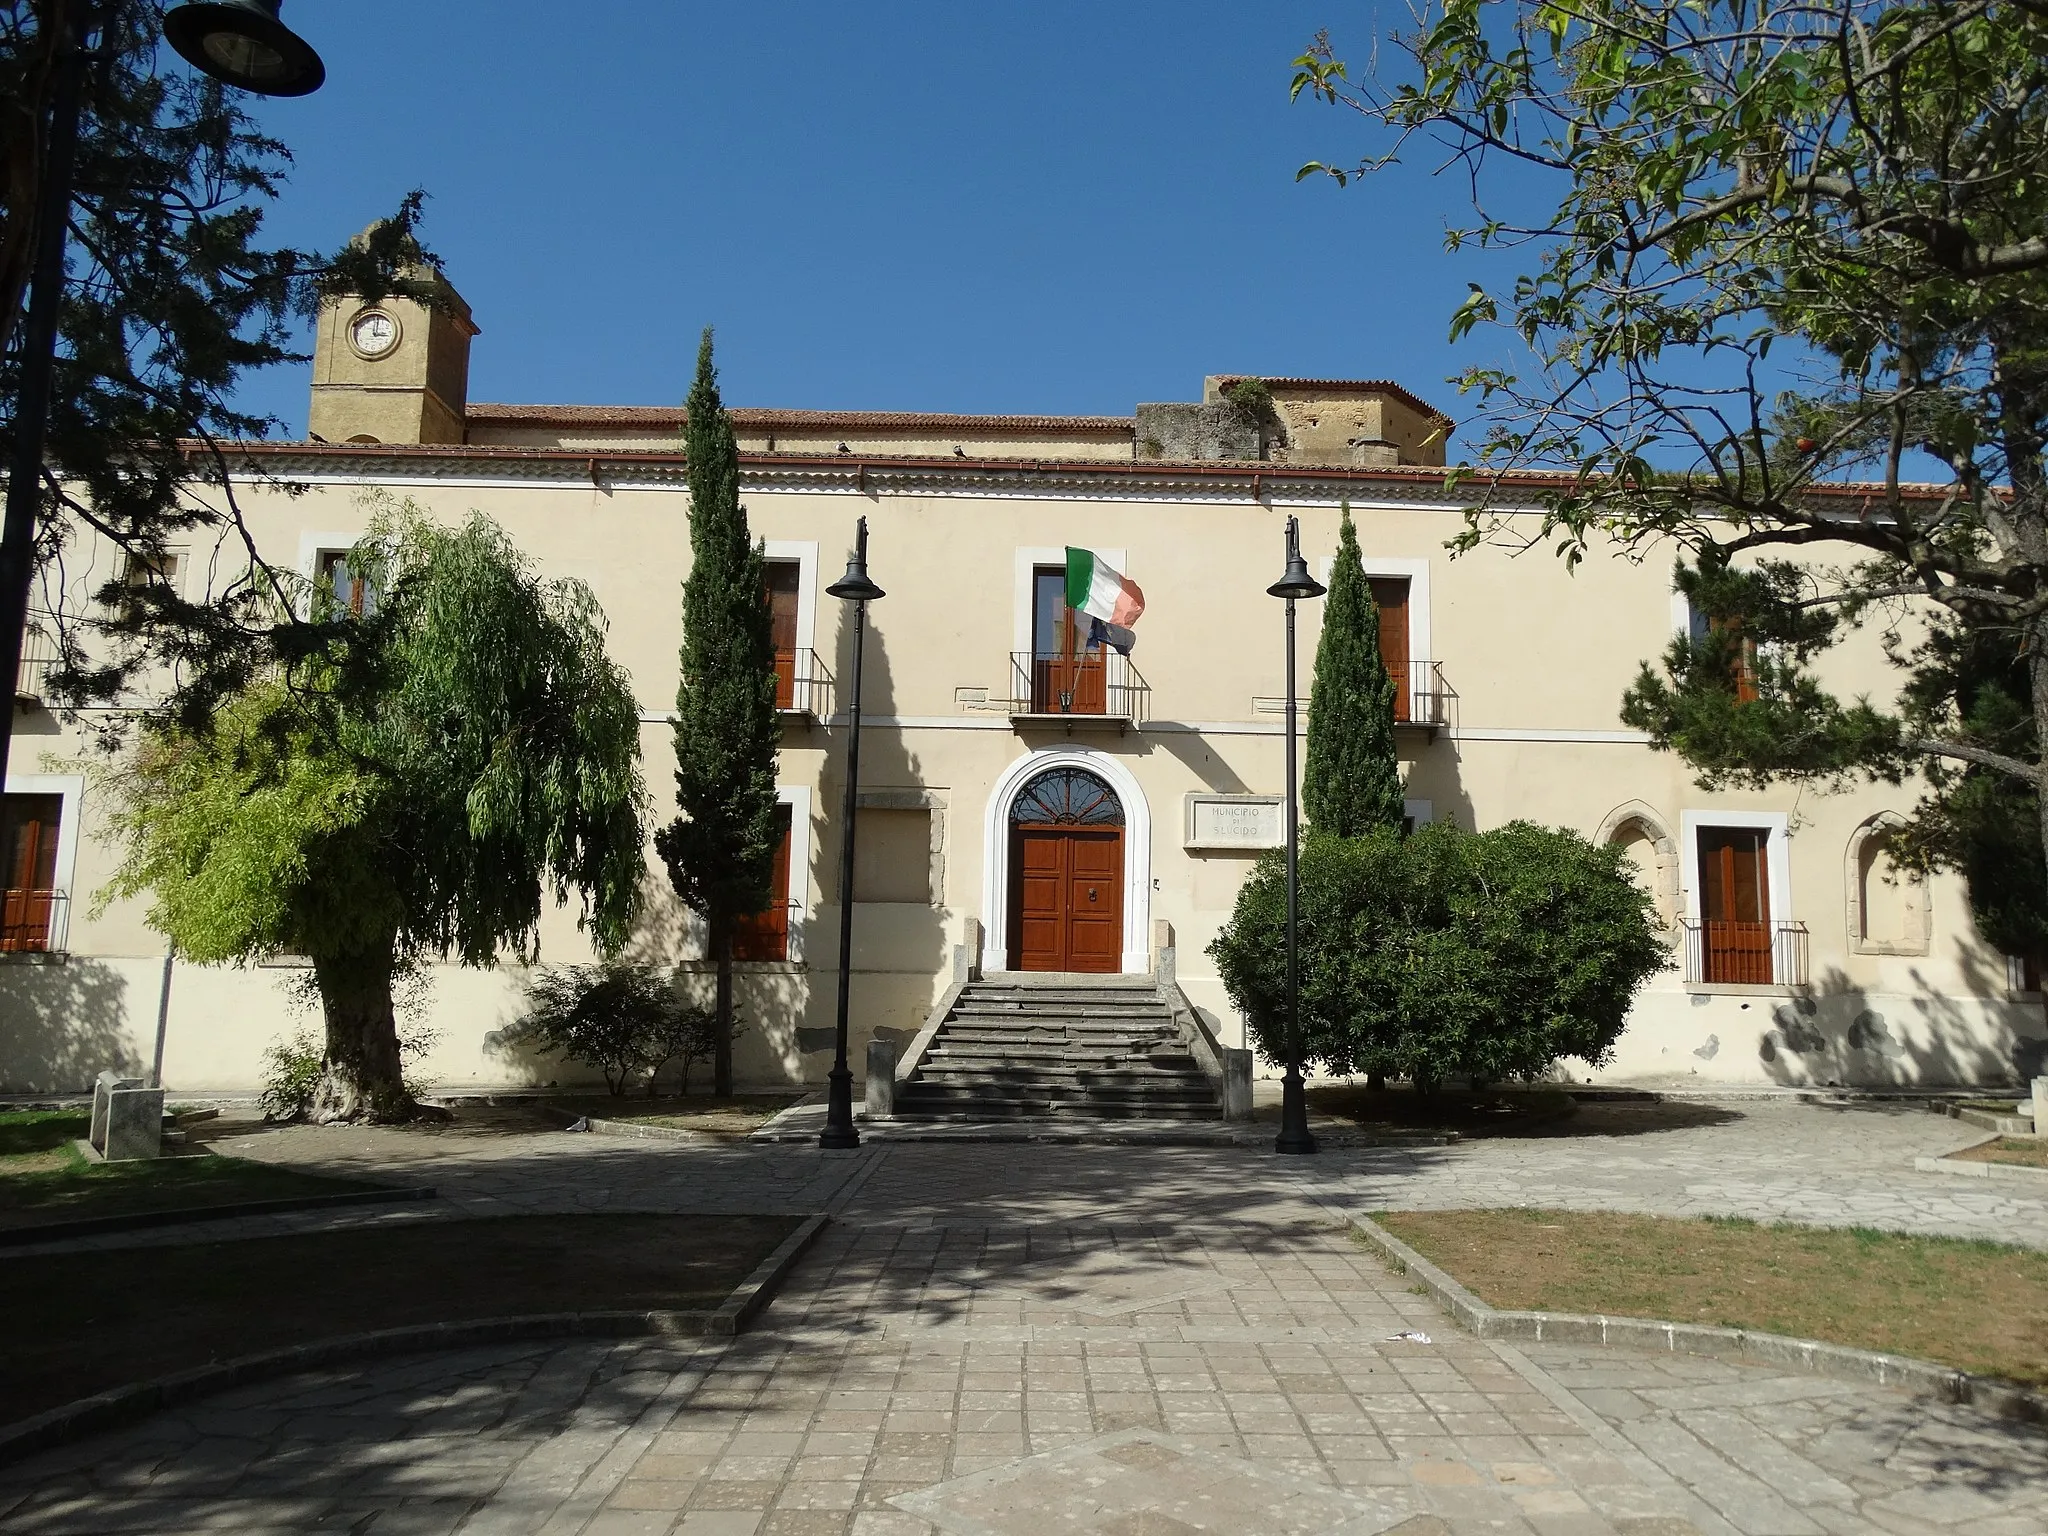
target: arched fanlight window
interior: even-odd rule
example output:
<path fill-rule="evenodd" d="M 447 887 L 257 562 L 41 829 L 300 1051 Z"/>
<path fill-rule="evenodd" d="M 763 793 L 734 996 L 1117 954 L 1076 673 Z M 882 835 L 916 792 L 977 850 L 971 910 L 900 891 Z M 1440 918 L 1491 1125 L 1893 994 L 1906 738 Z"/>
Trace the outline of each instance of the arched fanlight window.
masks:
<path fill-rule="evenodd" d="M 1013 825 L 1061 825 L 1120 826 L 1124 824 L 1123 806 L 1106 781 L 1078 768 L 1055 768 L 1032 780 L 1018 796 L 1010 812 Z"/>

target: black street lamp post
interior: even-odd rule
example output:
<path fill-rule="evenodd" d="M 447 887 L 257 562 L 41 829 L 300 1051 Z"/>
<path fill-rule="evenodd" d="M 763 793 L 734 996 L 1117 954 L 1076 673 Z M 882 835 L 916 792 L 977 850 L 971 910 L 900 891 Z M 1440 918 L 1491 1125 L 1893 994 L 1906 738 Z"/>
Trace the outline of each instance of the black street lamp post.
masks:
<path fill-rule="evenodd" d="M 1267 589 L 1269 594 L 1286 600 L 1285 720 L 1286 1036 L 1287 1063 L 1284 1077 L 1281 1128 L 1274 1146 L 1277 1154 L 1313 1154 L 1319 1149 L 1308 1124 L 1301 1060 L 1302 1052 L 1298 1006 L 1298 834 L 1296 657 L 1296 599 L 1321 597 L 1328 590 L 1310 574 L 1300 552 L 1297 518 L 1289 516 L 1286 527 L 1286 568 L 1282 578 Z"/>
<path fill-rule="evenodd" d="M 848 743 L 839 878 L 840 923 L 835 1038 L 835 1063 L 828 1076 L 827 1122 L 818 1140 L 823 1149 L 849 1149 L 861 1145 L 852 1110 L 852 1081 L 848 1051 L 854 868 L 861 720 L 861 695 L 866 605 L 886 595 L 867 575 L 867 519 L 859 518 L 855 551 L 842 578 L 825 590 L 831 595 L 854 605 L 854 647 L 850 678 Z"/>
<path fill-rule="evenodd" d="M 61 40 L 35 216 L 35 247 L 29 304 L 24 321 L 18 395 L 14 415 L 14 447 L 0 537 L 0 678 L 11 693 L 18 685 L 34 563 L 33 552 L 65 269 L 68 223 L 74 183 L 80 100 L 88 58 L 87 35 L 102 22 L 97 5 L 64 7 L 68 34 Z M 165 37 L 194 66 L 223 82 L 261 95 L 304 96 L 320 86 L 326 73 L 318 54 L 277 19 L 278 0 L 224 0 L 175 6 L 164 18 Z M 13 710 L 0 726 L 0 786 L 5 783 Z"/>

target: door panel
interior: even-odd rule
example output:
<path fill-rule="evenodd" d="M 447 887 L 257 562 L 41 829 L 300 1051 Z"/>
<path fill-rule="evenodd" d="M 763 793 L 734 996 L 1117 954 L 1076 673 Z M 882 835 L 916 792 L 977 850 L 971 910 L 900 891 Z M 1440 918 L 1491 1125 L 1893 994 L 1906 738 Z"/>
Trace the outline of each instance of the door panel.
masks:
<path fill-rule="evenodd" d="M 1367 580 L 1379 617 L 1378 638 L 1382 661 L 1396 685 L 1395 720 L 1404 722 L 1410 718 L 1409 578 L 1374 577 Z"/>
<path fill-rule="evenodd" d="M 1068 970 L 1109 973 L 1120 971 L 1122 942 L 1121 905 L 1122 861 L 1121 834 L 1115 831 L 1069 833 L 1069 875 Z"/>
<path fill-rule="evenodd" d="M 780 832 L 772 871 L 769 904 L 762 912 L 736 920 L 732 940 L 733 960 L 756 961 L 781 961 L 787 959 L 790 922 L 791 844 L 792 809 L 786 805 L 779 808 Z"/>
<path fill-rule="evenodd" d="M 776 707 L 781 710 L 793 707 L 795 692 L 797 619 L 801 567 L 797 561 L 775 560 L 766 563 L 767 592 L 777 680 Z"/>
<path fill-rule="evenodd" d="M 1698 834 L 1705 951 L 1705 980 L 1712 983 L 1770 984 L 1773 974 L 1766 830 L 1747 828 L 1702 828 Z"/>
<path fill-rule="evenodd" d="M 47 947 L 54 898 L 53 891 L 62 804 L 61 796 L 9 795 L 0 800 L 0 951 L 41 951 Z"/>
<path fill-rule="evenodd" d="M 1013 844 L 1013 963 L 1019 970 L 1115 973 L 1120 969 L 1122 944 L 1122 839 L 1120 830 L 1065 827 L 1017 827 Z"/>
<path fill-rule="evenodd" d="M 1017 968 L 1024 970 L 1058 971 L 1065 968 L 1064 920 L 1066 873 L 1066 840 L 1058 829 L 1019 829 L 1014 847 Z"/>

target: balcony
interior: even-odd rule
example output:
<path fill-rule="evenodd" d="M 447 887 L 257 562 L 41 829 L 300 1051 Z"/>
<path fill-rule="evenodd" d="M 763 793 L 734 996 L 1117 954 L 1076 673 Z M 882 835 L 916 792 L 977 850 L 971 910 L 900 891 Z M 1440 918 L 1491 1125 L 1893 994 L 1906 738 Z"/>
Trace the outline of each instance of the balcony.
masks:
<path fill-rule="evenodd" d="M 776 692 L 775 702 L 778 713 L 817 721 L 827 719 L 831 713 L 834 680 L 816 651 L 809 648 L 781 648 L 775 652 Z"/>
<path fill-rule="evenodd" d="M 0 953 L 63 953 L 68 939 L 69 894 L 61 889 L 0 888 Z"/>
<path fill-rule="evenodd" d="M 42 704 L 46 696 L 46 676 L 59 658 L 59 648 L 53 620 L 46 615 L 31 613 L 24 633 L 21 660 L 15 688 L 15 702 L 18 707 L 34 708 Z"/>
<path fill-rule="evenodd" d="M 1802 921 L 1704 922 L 1687 920 L 1683 925 L 1684 947 L 1684 982 L 1693 985 L 1739 985 L 1797 988 L 1808 984 L 1808 928 Z"/>
<path fill-rule="evenodd" d="M 1412 661 L 1407 664 L 1407 687 L 1397 692 L 1395 700 L 1395 725 L 1426 729 L 1433 738 L 1437 729 L 1456 726 L 1458 696 L 1444 678 L 1440 664 L 1432 661 Z"/>
<path fill-rule="evenodd" d="M 1068 729 L 1126 729 L 1143 726 L 1149 714 L 1150 688 L 1126 655 L 1107 647 L 1075 655 L 1039 655 L 1033 652 L 1012 652 L 1011 717 L 1017 725 L 1058 725 Z"/>

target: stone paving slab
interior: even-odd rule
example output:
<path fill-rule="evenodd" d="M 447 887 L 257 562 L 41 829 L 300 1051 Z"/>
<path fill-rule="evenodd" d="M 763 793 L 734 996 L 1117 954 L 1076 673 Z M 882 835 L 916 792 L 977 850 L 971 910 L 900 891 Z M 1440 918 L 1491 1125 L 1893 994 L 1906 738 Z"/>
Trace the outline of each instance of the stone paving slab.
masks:
<path fill-rule="evenodd" d="M 1397 1185 L 1414 1201 L 1493 1196 L 1698 1207 L 1697 1182 L 1765 1191 L 1760 1204 L 1823 1213 L 1903 1189 L 1891 1210 L 1930 1229 L 1981 1219 L 1915 1185 L 1909 1161 L 1945 1123 L 1914 1113 L 1799 1122 L 1826 1110 L 1743 1106 L 1743 1117 L 1628 1136 L 1466 1144 L 1400 1170 L 1368 1152 L 1301 1160 L 1206 1149 L 890 1145 L 837 1155 L 796 1148 L 595 1147 L 586 1135 L 447 1143 L 428 1162 L 445 1210 L 766 1208 L 799 1195 L 830 1207 L 835 1219 L 752 1332 L 733 1340 L 523 1345 L 366 1364 L 248 1388 L 0 1471 L 0 1529 L 30 1533 L 230 1529 L 568 1536 L 1094 1530 L 1123 1536 L 1289 1529 L 1432 1536 L 1912 1536 L 2038 1536 L 2048 1529 L 2048 1434 L 1951 1405 L 1725 1360 L 1471 1339 L 1341 1229 L 1340 1213 Z M 372 1132 L 258 1142 L 266 1154 L 323 1167 L 376 1156 Z"/>

